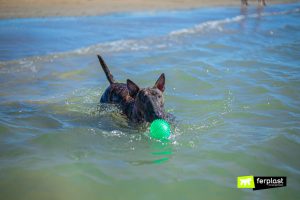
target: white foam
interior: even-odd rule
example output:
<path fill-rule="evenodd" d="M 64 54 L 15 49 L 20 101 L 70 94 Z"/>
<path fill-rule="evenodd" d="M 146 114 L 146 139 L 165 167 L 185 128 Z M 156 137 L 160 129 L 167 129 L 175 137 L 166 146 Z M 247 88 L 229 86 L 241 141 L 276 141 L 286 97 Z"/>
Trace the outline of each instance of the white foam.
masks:
<path fill-rule="evenodd" d="M 219 32 L 223 32 L 224 30 L 223 26 L 226 24 L 237 23 L 242 21 L 248 18 L 255 18 L 267 16 L 278 15 L 283 15 L 291 13 L 299 12 L 300 11 L 297 7 L 297 9 L 285 11 L 275 12 L 265 12 L 257 13 L 246 15 L 239 15 L 231 18 L 227 18 L 219 20 L 214 20 L 205 22 L 198 24 L 191 28 L 176 30 L 171 32 L 165 36 L 151 38 L 124 40 L 120 40 L 109 42 L 102 43 L 87 47 L 78 49 L 74 51 L 68 53 L 84 54 L 88 54 L 98 52 L 105 52 L 110 53 L 110 52 L 133 51 L 140 51 L 154 49 L 162 49 L 167 48 L 172 46 L 178 42 L 180 36 L 184 36 L 194 34 L 209 33 L 215 31 Z"/>
<path fill-rule="evenodd" d="M 223 19 L 219 20 L 214 20 L 205 22 L 198 24 L 191 28 L 186 29 L 182 29 L 174 31 L 173 31 L 168 35 L 173 36 L 181 36 L 191 34 L 196 34 L 200 33 L 211 32 L 212 30 L 223 31 L 223 25 L 227 24 L 240 22 L 246 19 L 247 18 L 255 18 L 269 16 L 280 15 L 284 15 L 286 14 L 299 12 L 300 10 L 298 7 L 297 9 L 286 11 L 275 12 L 263 13 L 265 12 L 251 14 L 249 15 L 241 15 L 230 18 Z"/>
<path fill-rule="evenodd" d="M 238 16 L 231 18 L 226 18 L 226 19 L 210 21 L 204 22 L 194 26 L 194 27 L 187 29 L 182 29 L 174 31 L 173 31 L 168 35 L 172 36 L 176 36 L 188 34 L 192 34 L 204 32 L 210 32 L 213 30 L 215 30 L 222 31 L 223 29 L 222 25 L 234 22 L 237 22 L 242 20 L 245 19 L 245 16 L 241 15 L 242 16 Z"/>
<path fill-rule="evenodd" d="M 14 65 L 22 65 L 23 71 L 26 67 L 36 73 L 37 69 L 34 63 L 41 62 L 39 61 L 47 62 L 51 62 L 58 58 L 62 58 L 67 56 L 80 55 L 84 55 L 93 54 L 101 52 L 110 53 L 110 52 L 133 51 L 141 51 L 155 49 L 162 49 L 171 47 L 179 42 L 181 37 L 187 36 L 193 34 L 210 33 L 214 31 L 220 32 L 224 32 L 224 24 L 237 23 L 248 18 L 255 18 L 276 15 L 283 15 L 291 13 L 295 13 L 300 12 L 300 8 L 291 10 L 275 12 L 265 12 L 257 13 L 246 15 L 240 15 L 230 18 L 209 21 L 198 24 L 190 28 L 181 29 L 173 31 L 168 34 L 164 36 L 140 39 L 119 40 L 102 43 L 90 46 L 77 49 L 72 51 L 52 54 L 44 56 L 38 56 L 30 57 L 12 61 L 0 61 L 0 66 L 0 73 L 8 73 L 7 69 L 3 68 L 1 66 Z"/>

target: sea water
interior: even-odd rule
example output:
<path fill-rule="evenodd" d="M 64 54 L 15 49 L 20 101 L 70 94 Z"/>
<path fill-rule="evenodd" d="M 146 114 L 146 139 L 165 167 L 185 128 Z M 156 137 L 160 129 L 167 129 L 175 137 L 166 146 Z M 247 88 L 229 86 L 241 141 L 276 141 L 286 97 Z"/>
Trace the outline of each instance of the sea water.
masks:
<path fill-rule="evenodd" d="M 123 13 L 86 17 L 61 17 L 0 20 L 0 199 L 44 200 L 51 199 L 237 199 L 299 199 L 300 177 L 300 65 L 300 3 L 293 4 L 270 5 L 266 7 L 216 7 L 186 10 Z M 103 56 L 116 80 L 124 82 L 129 78 L 142 87 L 152 86 L 161 73 L 166 73 L 165 110 L 177 117 L 172 124 L 172 136 L 167 143 L 151 141 L 147 135 L 147 126 L 143 128 L 128 125 L 128 121 L 114 108 L 98 111 L 99 98 L 109 84 L 96 58 L 97 53 Z M 237 189 L 237 175 L 272 176 L 287 176 L 287 187 L 260 191 L 248 189 Z"/>

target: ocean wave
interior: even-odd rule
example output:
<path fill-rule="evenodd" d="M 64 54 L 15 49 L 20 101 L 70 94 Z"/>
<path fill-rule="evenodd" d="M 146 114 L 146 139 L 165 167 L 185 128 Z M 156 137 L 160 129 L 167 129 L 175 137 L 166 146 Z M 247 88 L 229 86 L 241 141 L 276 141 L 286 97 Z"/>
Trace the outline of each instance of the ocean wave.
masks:
<path fill-rule="evenodd" d="M 257 13 L 246 15 L 239 15 L 231 18 L 227 18 L 218 20 L 214 20 L 203 22 L 194 26 L 190 28 L 186 28 L 172 31 L 166 35 L 162 36 L 155 37 L 151 37 L 140 39 L 126 39 L 106 42 L 93 45 L 69 51 L 40 56 L 28 57 L 16 60 L 4 61 L 0 61 L 0 73 L 18 72 L 26 70 L 29 70 L 33 72 L 37 72 L 37 67 L 33 64 L 41 61 L 46 62 L 52 62 L 56 59 L 61 58 L 77 55 L 85 55 L 101 53 L 107 53 L 127 51 L 146 51 L 156 49 L 164 49 L 169 48 L 181 42 L 181 39 L 194 34 L 200 35 L 205 33 L 222 32 L 225 30 L 224 25 L 229 24 L 241 22 L 247 18 L 257 18 L 262 17 L 279 15 L 283 15 L 300 12 L 300 8 L 295 9 L 275 12 L 265 12 Z M 22 66 L 22 67 L 12 71 L 12 68 L 17 66 Z"/>
<path fill-rule="evenodd" d="M 283 15 L 289 14 L 292 13 L 296 13 L 300 11 L 300 9 L 299 8 L 291 10 L 276 12 L 268 12 L 256 13 L 248 15 L 241 15 L 230 18 L 225 18 L 225 19 L 209 21 L 195 25 L 194 27 L 190 28 L 173 31 L 168 35 L 173 36 L 175 36 L 200 33 L 206 32 L 210 32 L 213 30 L 217 30 L 222 31 L 223 29 L 223 25 L 231 23 L 236 23 L 246 19 L 247 18 L 256 18 L 268 16 Z"/>

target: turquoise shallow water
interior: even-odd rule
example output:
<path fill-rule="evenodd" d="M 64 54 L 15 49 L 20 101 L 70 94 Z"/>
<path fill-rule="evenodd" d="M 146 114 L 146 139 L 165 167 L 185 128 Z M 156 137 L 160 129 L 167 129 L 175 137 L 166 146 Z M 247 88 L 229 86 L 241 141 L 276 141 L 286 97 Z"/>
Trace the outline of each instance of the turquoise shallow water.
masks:
<path fill-rule="evenodd" d="M 91 17 L 73 17 L 0 20 L 0 189 L 1 199 L 198 199 L 299 199 L 300 177 L 299 145 L 300 135 L 300 56 L 300 3 L 281 5 L 274 5 L 263 8 L 250 7 L 242 10 L 238 7 L 203 8 L 183 11 L 128 13 Z M 164 72 L 167 78 L 165 97 L 166 110 L 176 116 L 176 122 L 172 125 L 173 135 L 169 143 L 151 142 L 142 128 L 127 126 L 127 121 L 114 110 L 97 112 L 97 106 L 100 97 L 108 84 L 96 58 L 96 54 L 102 54 L 117 80 L 124 81 L 129 77 L 142 87 L 153 85 L 160 73 Z M 270 176 L 287 176 L 288 182 L 285 188 L 257 191 L 236 189 L 236 178 L 243 175 Z"/>

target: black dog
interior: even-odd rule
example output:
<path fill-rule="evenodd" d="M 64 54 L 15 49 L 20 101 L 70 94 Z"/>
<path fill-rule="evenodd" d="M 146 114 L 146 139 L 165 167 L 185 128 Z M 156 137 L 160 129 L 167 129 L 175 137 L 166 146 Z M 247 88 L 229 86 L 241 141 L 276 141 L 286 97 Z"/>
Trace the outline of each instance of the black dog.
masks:
<path fill-rule="evenodd" d="M 114 79 L 102 57 L 98 55 L 98 58 L 108 80 L 110 85 L 105 91 L 100 100 L 100 103 L 110 103 L 119 105 L 122 111 L 128 118 L 130 120 L 137 123 L 147 122 L 151 122 L 156 119 L 165 119 L 164 104 L 163 94 L 165 87 L 165 76 L 163 72 L 160 76 L 153 87 L 144 88 L 140 89 L 132 80 L 127 79 L 127 84 L 121 83 L 117 83 Z"/>

